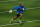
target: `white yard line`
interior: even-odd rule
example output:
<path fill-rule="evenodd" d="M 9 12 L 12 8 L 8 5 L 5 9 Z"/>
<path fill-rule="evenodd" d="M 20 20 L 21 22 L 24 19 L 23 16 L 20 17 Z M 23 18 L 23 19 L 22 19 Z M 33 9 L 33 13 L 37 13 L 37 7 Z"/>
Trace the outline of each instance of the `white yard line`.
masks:
<path fill-rule="evenodd" d="M 40 8 L 40 7 L 34 7 L 36 8 Z"/>
<path fill-rule="evenodd" d="M 4 12 L 0 12 L 1 13 L 5 13 L 10 11 L 6 11 Z"/>
<path fill-rule="evenodd" d="M 3 26 L 8 26 L 6 25 L 0 25 Z"/>
<path fill-rule="evenodd" d="M 20 24 L 18 23 L 12 23 L 14 24 L 10 24 L 0 25 L 0 27 L 2 26 L 6 26 L 11 25 Z M 40 21 L 40 20 L 34 20 L 32 21 L 25 21 L 30 23 L 32 22 L 39 21 Z"/>
<path fill-rule="evenodd" d="M 8 25 L 14 25 L 12 24 L 5 24 Z"/>
<path fill-rule="evenodd" d="M 7 1 L 0 1 L 0 2 L 4 2 L 13 1 L 18 1 L 16 0 L 9 0 Z"/>
<path fill-rule="evenodd" d="M 7 1 L 0 1 L 1 2 L 9 2 Z"/>
<path fill-rule="evenodd" d="M 33 20 L 36 21 L 40 21 L 40 20 Z"/>
<path fill-rule="evenodd" d="M 25 21 L 28 22 L 35 22 L 33 21 Z"/>
<path fill-rule="evenodd" d="M 11 25 L 20 24 L 18 23 L 12 23 L 14 24 L 10 24 L 0 25 L 0 27 L 2 26 L 6 26 Z"/>
<path fill-rule="evenodd" d="M 40 8 L 40 7 L 36 7 L 32 8 L 27 8 L 29 9 L 33 9 Z"/>
<path fill-rule="evenodd" d="M 7 0 L 10 1 L 18 1 L 16 0 Z"/>

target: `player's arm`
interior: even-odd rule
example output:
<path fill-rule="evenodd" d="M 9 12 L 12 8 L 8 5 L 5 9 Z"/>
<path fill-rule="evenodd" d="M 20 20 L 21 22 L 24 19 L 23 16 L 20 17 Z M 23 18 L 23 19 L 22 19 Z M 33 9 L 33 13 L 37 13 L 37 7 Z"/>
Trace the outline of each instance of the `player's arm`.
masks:
<path fill-rule="evenodd" d="M 19 7 L 14 7 L 13 9 L 8 12 L 11 13 L 13 12 L 11 11 L 18 8 Z"/>

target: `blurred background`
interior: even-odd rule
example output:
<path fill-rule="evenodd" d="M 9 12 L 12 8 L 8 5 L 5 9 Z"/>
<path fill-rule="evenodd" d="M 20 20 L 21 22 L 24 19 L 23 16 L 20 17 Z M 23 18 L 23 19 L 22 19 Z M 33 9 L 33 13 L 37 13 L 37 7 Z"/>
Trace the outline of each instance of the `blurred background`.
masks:
<path fill-rule="evenodd" d="M 0 0 L 0 27 L 40 27 L 40 0 Z M 10 11 L 13 7 L 18 6 L 21 4 L 19 3 L 23 3 L 26 8 L 26 11 L 24 11 L 22 19 L 22 23 L 23 22 L 25 23 L 21 25 L 17 23 L 19 20 L 19 18 L 13 21 L 14 24 L 11 24 L 9 23 L 10 19 L 15 17 L 16 15 L 16 11 L 14 9 L 12 13 L 7 12 Z M 15 21 L 16 23 L 17 24 L 14 23 Z"/>

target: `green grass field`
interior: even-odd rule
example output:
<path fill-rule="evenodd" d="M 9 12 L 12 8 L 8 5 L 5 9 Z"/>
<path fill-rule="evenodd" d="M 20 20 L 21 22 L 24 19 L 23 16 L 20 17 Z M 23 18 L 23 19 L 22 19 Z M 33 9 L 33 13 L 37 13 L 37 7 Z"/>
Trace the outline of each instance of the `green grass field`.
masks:
<path fill-rule="evenodd" d="M 10 0 L 0 0 L 0 27 L 40 27 L 40 0 L 12 0 L 14 1 Z M 15 16 L 16 12 L 17 11 L 13 11 L 13 13 L 9 13 L 4 11 L 9 11 L 10 10 L 14 7 L 19 5 L 22 1 L 27 9 L 28 10 L 24 11 L 22 19 L 23 24 L 19 24 L 19 22 L 18 24 L 19 18 L 18 18 L 12 22 L 14 23 L 12 24 L 9 23 L 10 19 L 10 18 L 14 18 L 16 15 Z M 36 21 L 35 22 L 35 20 L 36 20 Z M 9 24 L 9 25 L 8 26 L 8 24 Z"/>

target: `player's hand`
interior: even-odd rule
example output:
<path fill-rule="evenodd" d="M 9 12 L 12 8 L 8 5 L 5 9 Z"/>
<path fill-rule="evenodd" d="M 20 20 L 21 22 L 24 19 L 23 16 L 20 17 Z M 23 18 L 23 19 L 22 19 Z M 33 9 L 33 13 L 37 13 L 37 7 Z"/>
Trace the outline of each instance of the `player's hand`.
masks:
<path fill-rule="evenodd" d="M 12 13 L 12 10 L 10 10 L 9 13 Z"/>

